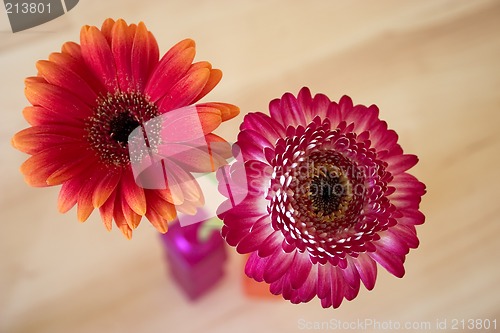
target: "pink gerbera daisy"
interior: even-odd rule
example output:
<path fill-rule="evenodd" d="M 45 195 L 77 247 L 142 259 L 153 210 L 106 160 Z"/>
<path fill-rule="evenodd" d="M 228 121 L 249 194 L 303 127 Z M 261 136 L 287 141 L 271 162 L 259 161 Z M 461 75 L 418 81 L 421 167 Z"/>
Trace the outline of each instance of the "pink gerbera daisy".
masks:
<path fill-rule="evenodd" d="M 175 45 L 160 59 L 156 40 L 143 23 L 127 25 L 126 21 L 107 19 L 100 28 L 85 25 L 81 30 L 80 45 L 70 41 L 62 45 L 62 52 L 50 54 L 49 60 L 37 62 L 38 75 L 26 79 L 26 97 L 32 105 L 25 108 L 23 114 L 31 126 L 17 133 L 12 140 L 14 147 L 32 156 L 20 167 L 29 185 L 40 187 L 62 185 L 59 197 L 59 210 L 64 213 L 77 204 L 78 221 L 85 222 L 94 209 L 99 209 L 106 228 L 111 229 L 113 220 L 127 238 L 131 238 L 133 229 L 137 227 L 144 215 L 162 233 L 167 232 L 167 222 L 176 219 L 176 209 L 192 212 L 193 208 L 203 204 L 202 194 L 190 172 L 210 172 L 224 162 L 224 156 L 210 159 L 211 163 L 200 164 L 196 147 L 190 150 L 189 138 L 198 139 L 192 132 L 192 119 L 180 121 L 175 133 L 170 133 L 170 139 L 155 138 L 155 148 L 167 145 L 183 145 L 183 166 L 169 171 L 173 178 L 178 179 L 176 191 L 168 187 L 161 189 L 145 189 L 137 184 L 132 170 L 128 139 L 134 129 L 161 115 L 195 103 L 215 87 L 222 75 L 220 70 L 212 68 L 209 62 L 193 62 L 196 44 L 188 38 Z M 226 142 L 211 132 L 223 122 L 239 114 L 237 106 L 223 103 L 206 103 L 193 106 L 202 129 L 201 137 L 208 144 Z M 182 142 L 172 142 L 171 137 L 178 136 L 180 131 L 183 136 Z"/>
<path fill-rule="evenodd" d="M 370 291 L 375 283 L 378 263 L 395 276 L 402 277 L 405 272 L 403 264 L 410 248 L 416 248 L 419 243 L 414 226 L 424 222 L 424 216 L 419 210 L 419 205 L 426 186 L 406 171 L 417 163 L 417 156 L 402 153 L 396 132 L 387 128 L 387 123 L 379 119 L 377 106 L 354 105 L 349 97 L 343 96 L 337 104 L 321 94 L 312 97 L 308 88 L 303 88 L 296 97 L 288 93 L 270 103 L 270 116 L 260 113 L 250 113 L 244 118 L 237 143 L 239 159 L 230 167 L 226 165 L 219 170 L 220 191 L 229 199 L 219 207 L 219 216 L 224 222 L 222 233 L 227 242 L 241 254 L 250 253 L 245 270 L 247 275 L 258 281 L 270 284 L 270 291 L 294 303 L 307 302 L 317 295 L 323 307 L 339 307 L 343 299 L 351 300 L 358 295 L 361 280 Z M 237 204 L 235 198 L 246 192 L 244 200 Z"/>

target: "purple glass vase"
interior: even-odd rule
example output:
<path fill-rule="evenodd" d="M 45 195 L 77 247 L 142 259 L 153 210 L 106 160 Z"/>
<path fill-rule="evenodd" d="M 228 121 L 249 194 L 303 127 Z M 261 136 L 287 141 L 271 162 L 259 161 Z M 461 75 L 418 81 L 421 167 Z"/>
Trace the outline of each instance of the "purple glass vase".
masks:
<path fill-rule="evenodd" d="M 167 233 L 161 236 L 172 277 L 191 300 L 197 299 L 211 289 L 223 276 L 223 267 L 227 257 L 225 244 L 220 234 L 220 229 L 215 229 L 210 231 L 207 237 L 200 238 L 200 230 L 206 221 L 185 226 L 181 226 L 177 220 L 176 222 L 170 225 Z"/>

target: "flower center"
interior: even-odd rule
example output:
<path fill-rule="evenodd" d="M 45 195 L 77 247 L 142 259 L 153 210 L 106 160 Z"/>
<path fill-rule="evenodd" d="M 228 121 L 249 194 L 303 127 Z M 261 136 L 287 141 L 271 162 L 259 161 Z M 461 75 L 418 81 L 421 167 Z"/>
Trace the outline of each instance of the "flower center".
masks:
<path fill-rule="evenodd" d="M 291 172 L 292 180 L 293 195 L 291 202 L 294 209 L 302 216 L 307 217 L 308 221 L 325 231 L 331 232 L 339 227 L 339 222 L 343 220 L 353 198 L 352 183 L 348 176 L 348 168 L 353 166 L 341 155 L 333 151 L 317 151 L 312 153 L 306 158 L 300 158 L 296 168 Z M 340 223 L 341 226 L 345 226 L 345 223 Z"/>
<path fill-rule="evenodd" d="M 313 178 L 310 183 L 309 188 L 309 198 L 312 202 L 313 209 L 317 214 L 328 215 L 338 210 L 342 199 L 345 195 L 344 184 L 341 183 L 340 178 L 341 177 L 334 174 L 327 173 Z"/>
<path fill-rule="evenodd" d="M 128 140 L 130 135 L 134 129 L 151 119 L 159 115 L 158 108 L 155 104 L 149 101 L 147 97 L 140 93 L 134 92 L 117 92 L 114 94 L 108 93 L 107 97 L 100 97 L 97 101 L 97 107 L 95 107 L 93 115 L 87 119 L 86 124 L 87 140 L 102 162 L 108 165 L 119 166 L 127 166 L 130 162 L 130 158 L 128 150 Z"/>
<path fill-rule="evenodd" d="M 110 130 L 109 134 L 111 138 L 121 145 L 126 145 L 130 134 L 136 128 L 140 125 L 140 122 L 133 118 L 131 114 L 127 112 L 123 112 L 115 116 L 110 122 Z"/>

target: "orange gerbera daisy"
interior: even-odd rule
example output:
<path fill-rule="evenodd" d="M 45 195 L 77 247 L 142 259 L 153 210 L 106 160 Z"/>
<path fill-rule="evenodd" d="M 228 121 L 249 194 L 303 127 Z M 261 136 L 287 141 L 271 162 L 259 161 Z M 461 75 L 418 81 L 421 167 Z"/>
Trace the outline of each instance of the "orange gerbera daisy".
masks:
<path fill-rule="evenodd" d="M 25 108 L 22 114 L 31 126 L 16 134 L 12 141 L 14 147 L 32 156 L 23 163 L 21 170 L 28 184 L 38 187 L 62 185 L 58 201 L 59 210 L 64 213 L 77 204 L 78 221 L 85 222 L 95 208 L 99 208 L 102 219 L 107 229 L 111 229 L 113 220 L 127 238 L 131 238 L 133 229 L 137 227 L 143 215 L 162 233 L 167 232 L 167 222 L 175 219 L 177 210 L 189 212 L 203 204 L 203 196 L 190 172 L 210 172 L 231 154 L 222 150 L 210 153 L 220 154 L 206 166 L 194 164 L 197 159 L 184 158 L 182 168 L 175 168 L 173 175 L 185 180 L 180 185 L 181 191 L 174 192 L 169 189 L 147 189 L 137 185 L 131 166 L 128 138 L 134 129 L 154 118 L 195 103 L 215 87 L 222 77 L 222 71 L 212 68 L 209 62 L 193 62 L 196 44 L 188 38 L 175 45 L 160 59 L 156 40 L 143 23 L 127 25 L 126 21 L 107 19 L 100 28 L 85 25 L 81 30 L 80 43 L 68 42 L 63 45 L 61 52 L 51 54 L 48 61 L 37 61 L 38 76 L 26 78 L 25 96 L 32 105 Z M 226 142 L 212 132 L 220 123 L 236 116 L 240 112 L 236 106 L 224 103 L 204 103 L 193 106 L 198 114 L 206 144 Z M 191 128 L 181 128 L 188 135 Z M 190 142 L 182 142 L 188 147 Z"/>

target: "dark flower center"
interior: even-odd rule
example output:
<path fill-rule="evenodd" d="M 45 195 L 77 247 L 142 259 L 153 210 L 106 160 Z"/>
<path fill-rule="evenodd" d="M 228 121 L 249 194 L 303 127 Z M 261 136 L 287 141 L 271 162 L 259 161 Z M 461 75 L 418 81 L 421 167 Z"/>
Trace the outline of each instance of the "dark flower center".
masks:
<path fill-rule="evenodd" d="M 328 174 L 315 177 L 311 182 L 309 196 L 313 204 L 314 210 L 317 212 L 323 212 L 323 215 L 328 215 L 339 209 L 340 201 L 344 193 L 339 177 Z"/>
<path fill-rule="evenodd" d="M 133 130 L 159 115 L 158 107 L 148 99 L 145 95 L 135 92 L 117 92 L 114 94 L 108 93 L 107 97 L 100 97 L 97 101 L 97 105 L 94 109 L 93 115 L 87 119 L 86 124 L 87 140 L 102 162 L 111 166 L 127 166 L 130 162 L 130 157 L 128 149 L 128 143 L 129 137 Z M 149 144 L 153 145 L 158 143 L 148 136 Z M 149 132 L 154 127 L 148 126 Z M 159 137 L 155 136 L 158 142 Z"/>
<path fill-rule="evenodd" d="M 128 138 L 132 131 L 140 125 L 140 123 L 137 119 L 133 119 L 131 114 L 128 112 L 122 112 L 110 121 L 110 134 L 109 132 L 110 137 L 118 143 L 122 145 L 127 145 Z"/>

